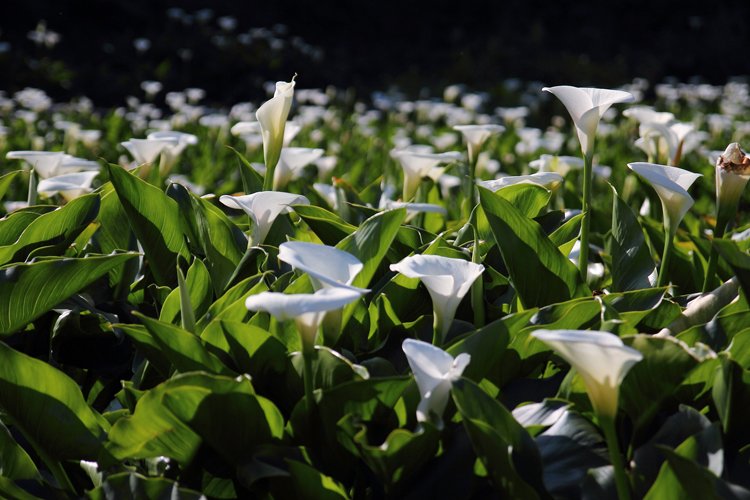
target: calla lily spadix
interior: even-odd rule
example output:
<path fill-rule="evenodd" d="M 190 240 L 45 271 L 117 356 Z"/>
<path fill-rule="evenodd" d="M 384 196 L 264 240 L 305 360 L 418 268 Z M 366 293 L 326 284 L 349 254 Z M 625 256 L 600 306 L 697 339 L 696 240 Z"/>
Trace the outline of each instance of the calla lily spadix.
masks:
<path fill-rule="evenodd" d="M 44 179 L 37 184 L 37 192 L 44 197 L 49 197 L 59 193 L 67 202 L 82 195 L 93 191 L 91 185 L 94 179 L 100 173 L 96 171 L 86 171 L 84 172 L 77 172 Z"/>
<path fill-rule="evenodd" d="M 264 160 L 267 170 L 267 174 L 264 183 L 264 189 L 271 189 L 274 171 L 279 160 L 284 139 L 285 127 L 290 110 L 294 93 L 295 81 L 294 76 L 290 82 L 280 81 L 276 83 L 274 96 L 257 110 L 256 115 L 261 131 L 264 151 Z"/>
<path fill-rule="evenodd" d="M 403 201 L 409 201 L 414 195 L 423 177 L 430 176 L 431 170 L 440 164 L 453 162 L 461 159 L 461 155 L 457 152 L 435 153 L 427 153 L 415 152 L 408 150 L 395 150 L 391 152 L 391 156 L 398 160 L 403 170 L 404 175 L 403 190 Z"/>
<path fill-rule="evenodd" d="M 634 101 L 634 95 L 624 91 L 590 88 L 580 88 L 569 86 L 557 86 L 541 89 L 553 94 L 564 104 L 574 123 L 584 159 L 584 165 L 582 206 L 584 215 L 581 224 L 581 248 L 579 270 L 585 282 L 587 278 L 589 247 L 590 218 L 593 174 L 593 159 L 594 145 L 597 128 L 603 114 L 615 103 L 630 102 Z"/>
<path fill-rule="evenodd" d="M 666 284 L 667 277 L 674 239 L 677 229 L 684 216 L 694 202 L 687 190 L 700 175 L 680 168 L 648 163 L 637 162 L 629 163 L 628 167 L 650 183 L 657 193 L 662 203 L 665 232 L 665 241 L 662 260 L 656 286 L 662 286 Z"/>
<path fill-rule="evenodd" d="M 439 430 L 443 428 L 442 415 L 447 405 L 452 382 L 458 380 L 471 360 L 471 356 L 466 353 L 459 354 L 455 359 L 449 354 L 441 349 L 423 341 L 407 339 L 401 345 L 415 378 L 421 398 L 417 408 L 417 422 L 433 422 Z"/>
<path fill-rule="evenodd" d="M 219 200 L 222 204 L 231 208 L 243 210 L 253 221 L 252 235 L 249 243 L 254 246 L 263 243 L 274 221 L 279 214 L 288 213 L 292 210 L 290 205 L 301 204 L 310 205 L 309 200 L 303 196 L 290 193 L 273 191 L 261 191 L 248 195 L 236 196 L 222 195 Z"/>
<path fill-rule="evenodd" d="M 410 278 L 419 278 L 427 289 L 432 299 L 433 305 L 435 336 L 435 340 L 442 344 L 449 330 L 459 304 L 474 282 L 484 271 L 483 265 L 456 258 L 452 258 L 434 255 L 420 255 L 408 256 L 397 263 L 390 266 L 390 270 L 398 272 Z"/>
<path fill-rule="evenodd" d="M 294 268 L 308 274 L 314 290 L 335 287 L 346 288 L 364 294 L 370 290 L 352 286 L 352 283 L 364 266 L 361 261 L 351 254 L 331 246 L 313 243 L 297 241 L 290 241 L 280 244 L 278 258 L 282 261 L 288 263 Z"/>

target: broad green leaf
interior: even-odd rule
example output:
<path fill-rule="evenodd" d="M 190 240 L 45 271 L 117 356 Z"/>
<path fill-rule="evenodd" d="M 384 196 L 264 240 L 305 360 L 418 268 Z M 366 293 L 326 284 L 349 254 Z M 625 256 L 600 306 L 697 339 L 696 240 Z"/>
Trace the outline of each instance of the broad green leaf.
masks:
<path fill-rule="evenodd" d="M 542 483 L 542 470 L 539 452 L 533 440 L 522 426 L 516 421 L 508 410 L 468 379 L 463 378 L 453 382 L 451 393 L 478 458 L 482 461 L 496 488 L 502 495 L 512 498 L 538 498 L 546 496 Z"/>
<path fill-rule="evenodd" d="M 75 239 L 96 217 L 101 203 L 98 194 L 90 194 L 75 199 L 61 208 L 37 217 L 28 225 L 14 242 L 0 247 L 0 266 L 12 262 L 22 262 L 32 251 L 41 247 L 52 246 L 62 249 L 67 248 Z M 9 219 L 17 218 L 13 214 Z"/>
<path fill-rule="evenodd" d="M 290 476 L 286 481 L 288 480 L 293 491 L 293 497 L 302 500 L 340 500 L 350 498 L 343 486 L 332 478 L 322 473 L 309 465 L 305 463 L 294 460 L 287 460 Z"/>
<path fill-rule="evenodd" d="M 572 217 L 549 235 L 550 240 L 564 255 L 568 255 L 572 249 L 577 238 L 578 238 L 583 217 L 583 214 L 579 214 Z"/>
<path fill-rule="evenodd" d="M 720 239 L 714 239 L 713 244 L 721 257 L 727 262 L 735 273 L 746 296 L 750 296 L 750 255 L 740 250 L 736 242 L 730 240 Z"/>
<path fill-rule="evenodd" d="M 725 353 L 721 353 L 718 359 L 718 365 L 715 371 L 711 395 L 722 426 L 727 447 L 732 448 L 748 442 L 750 438 L 750 429 L 747 424 L 750 414 L 750 373 L 728 357 Z"/>
<path fill-rule="evenodd" d="M 130 259 L 137 257 L 135 253 L 107 255 L 93 255 L 83 258 L 61 258 L 47 259 L 27 264 L 19 264 L 0 269 L 0 335 L 13 333 L 40 316 L 67 298 L 87 287 L 115 267 Z"/>
<path fill-rule="evenodd" d="M 131 227 L 142 246 L 151 271 L 157 283 L 161 285 L 172 285 L 176 278 L 175 270 L 177 255 L 189 258 L 176 202 L 159 189 L 149 184 L 123 169 L 116 166 L 109 166 L 110 178 L 124 209 Z"/>
<path fill-rule="evenodd" d="M 612 291 L 624 291 L 650 288 L 649 276 L 654 272 L 655 267 L 645 240 L 644 234 L 636 216 L 631 209 L 619 196 L 616 190 L 612 187 L 613 198 L 612 219 L 612 227 L 608 249 L 612 259 L 611 270 L 613 283 Z"/>
<path fill-rule="evenodd" d="M 186 282 L 189 292 L 190 302 L 194 311 L 195 317 L 201 317 L 208 309 L 213 299 L 213 289 L 211 285 L 211 277 L 208 270 L 205 265 L 201 260 L 196 258 L 188 270 L 186 278 Z M 176 288 L 170 294 L 164 304 L 158 320 L 169 323 L 177 323 L 180 316 L 180 291 Z"/>
<path fill-rule="evenodd" d="M 97 219 L 101 224 L 93 239 L 98 244 L 100 252 L 106 254 L 118 251 L 129 251 L 138 250 L 136 237 L 129 228 L 128 217 L 110 181 L 100 188 L 101 200 L 101 205 Z M 130 285 L 135 279 L 138 272 L 139 260 L 132 260 L 114 268 L 108 273 L 110 286 L 115 288 L 115 297 L 119 299 L 126 299 Z"/>
<path fill-rule="evenodd" d="M 355 231 L 357 227 L 346 222 L 337 215 L 322 208 L 311 205 L 304 205 L 302 206 L 295 206 L 295 211 L 307 224 L 324 244 L 335 246 L 346 237 Z"/>
<path fill-rule="evenodd" d="M 699 365 L 698 360 L 677 341 L 672 338 L 658 338 L 640 334 L 624 338 L 625 344 L 638 350 L 643 354 L 643 359 L 630 370 L 620 387 L 620 407 L 632 418 L 636 432 L 646 427 L 654 416 L 670 401 L 676 406 L 675 393 L 691 370 Z"/>
<path fill-rule="evenodd" d="M 174 325 L 160 321 L 137 314 L 151 335 L 159 345 L 163 354 L 174 366 L 180 372 L 200 371 L 201 370 L 220 375 L 235 375 L 221 361 L 208 351 L 199 337 Z"/>
<path fill-rule="evenodd" d="M 538 216 L 547 206 L 550 200 L 551 192 L 542 186 L 533 184 L 520 183 L 504 187 L 493 193 L 494 196 L 498 196 L 504 199 L 510 203 L 522 214 L 528 218 L 532 219 Z"/>
<path fill-rule="evenodd" d="M 108 427 L 107 422 L 87 405 L 77 384 L 62 372 L 44 362 L 21 353 L 0 342 L 0 406 L 5 421 L 21 432 L 26 439 L 38 452 L 42 452 L 56 460 L 69 459 L 99 461 L 109 461 L 102 444 Z"/>
<path fill-rule="evenodd" d="M 202 331 L 211 321 L 219 319 L 228 320 L 242 320 L 247 313 L 247 308 L 240 318 L 232 318 L 234 312 L 239 309 L 241 313 L 240 306 L 244 307 L 244 301 L 250 295 L 268 290 L 264 280 L 264 274 L 249 277 L 236 284 L 228 290 L 221 296 L 209 307 L 207 312 L 198 320 L 196 327 L 198 332 Z"/>
<path fill-rule="evenodd" d="M 27 453 L 13 438 L 10 432 L 4 424 L 0 421 L 0 476 L 15 480 L 32 479 L 37 479 L 41 477 L 34 463 Z"/>
<path fill-rule="evenodd" d="M 544 233 L 540 225 L 526 217 L 510 203 L 486 189 L 479 187 L 480 199 L 514 286 L 524 308 L 538 307 L 558 302 L 563 302 L 581 294 L 587 294 L 586 286 L 581 283 L 580 276 L 574 264 L 563 255 Z"/>
<path fill-rule="evenodd" d="M 8 245 L 12 245 L 31 224 L 34 221 L 41 216 L 52 211 L 52 210 L 18 210 L 0 219 L 0 246 L 4 247 Z M 56 207 L 49 206 L 50 209 L 54 209 Z"/>
<path fill-rule="evenodd" d="M 0 176 L 0 200 L 2 200 L 10 187 L 15 178 L 22 175 L 28 176 L 28 171 L 22 170 L 16 170 L 9 173 Z"/>
<path fill-rule="evenodd" d="M 202 493 L 179 486 L 176 482 L 163 477 L 147 477 L 134 472 L 120 472 L 111 475 L 99 486 L 87 492 L 87 497 L 91 500 L 111 500 L 115 498 L 123 498 L 155 500 L 177 499 L 182 500 L 201 500 L 206 498 Z"/>
<path fill-rule="evenodd" d="M 527 320 L 530 314 L 518 313 L 515 317 L 511 316 L 492 322 L 484 327 L 470 333 L 453 343 L 445 350 L 454 357 L 462 353 L 468 353 L 471 357 L 471 362 L 463 372 L 463 376 L 477 382 L 486 377 L 491 378 L 487 374 L 496 367 L 510 341 L 510 329 L 513 323 L 518 320 L 518 316 L 525 316 Z"/>
<path fill-rule="evenodd" d="M 359 365 L 353 363 L 341 354 L 325 346 L 316 346 L 312 356 L 312 369 L 314 382 L 313 386 L 317 389 L 329 389 L 335 387 L 340 384 L 354 380 L 368 379 L 369 375 L 366 369 Z M 303 358 L 301 352 L 296 352 L 292 354 L 292 362 L 296 370 L 301 376 L 303 372 Z"/>
<path fill-rule="evenodd" d="M 245 156 L 235 149 L 227 145 L 226 147 L 233 152 L 234 152 L 238 160 L 238 167 L 242 181 L 243 189 L 245 194 L 252 194 L 263 190 L 263 178 L 251 165 Z"/>

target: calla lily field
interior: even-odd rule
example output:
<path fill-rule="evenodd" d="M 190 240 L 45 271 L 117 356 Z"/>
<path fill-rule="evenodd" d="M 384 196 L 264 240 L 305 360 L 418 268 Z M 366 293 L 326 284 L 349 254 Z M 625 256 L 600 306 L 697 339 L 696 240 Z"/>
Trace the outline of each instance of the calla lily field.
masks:
<path fill-rule="evenodd" d="M 199 89 L 171 91 L 163 109 L 151 100 L 162 88 L 144 84 L 147 94 L 112 110 L 81 100 L 56 103 L 38 88 L 0 97 L 0 494 L 4 498 L 521 498 L 750 498 L 750 206 L 744 193 L 750 174 L 750 160 L 740 144 L 750 142 L 750 85 L 736 80 L 717 86 L 633 81 L 615 90 L 517 82 L 499 97 L 451 85 L 441 97 L 410 100 L 394 92 L 359 98 L 349 91 L 307 89 L 303 72 L 268 86 L 268 99 L 223 109 L 201 105 Z"/>

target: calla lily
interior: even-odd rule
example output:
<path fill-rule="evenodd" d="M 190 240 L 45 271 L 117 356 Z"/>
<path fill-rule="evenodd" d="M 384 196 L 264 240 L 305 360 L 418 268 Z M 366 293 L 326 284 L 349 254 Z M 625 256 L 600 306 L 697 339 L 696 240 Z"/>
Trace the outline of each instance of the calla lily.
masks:
<path fill-rule="evenodd" d="M 583 380 L 587 393 L 605 436 L 611 461 L 614 468 L 618 499 L 630 499 L 630 486 L 624 466 L 614 423 L 617 412 L 620 385 L 631 368 L 643 359 L 643 355 L 638 351 L 625 345 L 617 335 L 601 331 L 567 330 L 535 330 L 532 335 L 552 348 L 573 367 Z"/>
<path fill-rule="evenodd" d="M 581 224 L 581 248 L 579 270 L 584 280 L 587 279 L 592 189 L 593 175 L 593 161 L 594 143 L 597 129 L 602 116 L 613 104 L 623 102 L 632 102 L 635 96 L 625 91 L 588 88 L 580 88 L 569 86 L 558 86 L 542 89 L 555 95 L 565 106 L 573 120 L 584 157 L 584 165 L 582 206 L 584 215 Z"/>
<path fill-rule="evenodd" d="M 390 154 L 398 160 L 402 167 L 404 173 L 403 194 L 403 201 L 407 201 L 413 197 L 423 177 L 427 177 L 434 173 L 431 171 L 440 164 L 453 162 L 461 159 L 461 154 L 456 152 L 436 153 L 428 153 L 416 152 L 409 150 L 395 150 Z"/>
<path fill-rule="evenodd" d="M 445 216 L 447 215 L 447 209 L 441 205 L 426 203 L 409 203 L 384 199 L 381 198 L 380 207 L 387 210 L 394 209 L 405 208 L 407 213 L 405 222 L 412 220 L 418 213 L 436 213 Z"/>
<path fill-rule="evenodd" d="M 447 405 L 452 382 L 458 380 L 471 360 L 471 356 L 466 353 L 459 354 L 455 359 L 449 354 L 441 349 L 423 341 L 407 339 L 401 345 L 415 378 L 421 398 L 417 408 L 417 422 L 424 422 L 429 421 L 435 423 L 440 430 L 443 426 L 442 415 Z"/>
<path fill-rule="evenodd" d="M 628 163 L 628 167 L 650 183 L 657 193 L 662 203 L 665 223 L 670 232 L 670 236 L 674 236 L 678 227 L 684 216 L 694 202 L 687 190 L 701 175 L 677 167 L 641 162 Z"/>
<path fill-rule="evenodd" d="M 262 135 L 260 122 L 256 121 L 241 121 L 232 126 L 230 130 L 231 134 L 237 136 Z M 302 127 L 293 121 L 287 121 L 284 128 L 283 143 L 284 147 L 288 146 L 293 138 L 298 134 Z"/>
<path fill-rule="evenodd" d="M 44 179 L 37 184 L 37 191 L 41 196 L 49 197 L 59 193 L 65 200 L 69 201 L 82 195 L 93 191 L 91 185 L 98 172 L 94 171 L 72 173 Z"/>
<path fill-rule="evenodd" d="M 662 259 L 656 286 L 662 286 L 666 284 L 667 277 L 674 239 L 677 229 L 685 214 L 695 202 L 687 190 L 701 174 L 696 174 L 680 168 L 648 163 L 637 162 L 628 164 L 629 168 L 648 181 L 656 191 L 662 202 L 664 224 L 666 233 Z"/>
<path fill-rule="evenodd" d="M 530 167 L 539 171 L 540 172 L 554 172 L 559 174 L 564 177 L 572 170 L 579 170 L 584 168 L 584 161 L 578 157 L 543 154 L 536 160 L 531 161 L 529 164 Z"/>
<path fill-rule="evenodd" d="M 6 156 L 7 159 L 19 159 L 24 161 L 30 165 L 41 179 L 87 170 L 97 170 L 100 168 L 97 162 L 75 157 L 61 152 L 33 151 L 9 151 Z"/>
<path fill-rule="evenodd" d="M 631 118 L 642 124 L 645 123 L 655 123 L 666 124 L 675 120 L 674 114 L 670 112 L 658 112 L 651 107 L 642 105 L 640 106 L 633 106 L 623 111 L 623 115 L 629 118 Z"/>
<path fill-rule="evenodd" d="M 153 164 L 162 152 L 166 149 L 178 144 L 178 139 L 173 138 L 147 139 L 132 139 L 120 143 L 133 157 L 137 165 Z"/>
<path fill-rule="evenodd" d="M 324 150 L 317 148 L 286 147 L 281 150 L 280 158 L 278 163 L 274 172 L 273 189 L 278 190 L 282 189 L 293 179 L 298 176 L 303 168 L 324 155 Z"/>
<path fill-rule="evenodd" d="M 560 174 L 552 172 L 538 172 L 538 173 L 527 175 L 501 177 L 497 179 L 477 182 L 478 185 L 495 192 L 507 186 L 524 183 L 538 185 L 550 190 L 554 189 L 563 182 L 563 178 Z"/>
<path fill-rule="evenodd" d="M 278 258 L 298 270 L 305 272 L 310 278 L 314 290 L 335 287 L 346 288 L 364 294 L 370 290 L 356 287 L 351 285 L 357 275 L 364 267 L 361 261 L 351 254 L 331 246 L 298 241 L 283 242 L 279 247 Z"/>
<path fill-rule="evenodd" d="M 484 271 L 483 265 L 456 258 L 452 258 L 434 255 L 414 255 L 405 258 L 399 262 L 390 266 L 390 270 L 398 272 L 410 278 L 419 278 L 427 289 L 432 299 L 434 316 L 435 338 L 442 342 L 448 332 L 460 302 L 469 290 L 474 282 Z"/>
<path fill-rule="evenodd" d="M 457 125 L 452 128 L 461 132 L 468 146 L 469 164 L 474 164 L 483 145 L 492 135 L 501 133 L 506 129 L 502 125 L 486 124 L 484 125 Z"/>
<path fill-rule="evenodd" d="M 718 238 L 723 237 L 727 227 L 734 217 L 742 194 L 750 178 L 750 157 L 743 151 L 738 143 L 731 143 L 721 155 L 716 159 L 715 166 L 717 209 L 717 219 L 713 237 Z M 712 247 L 702 292 L 706 293 L 711 289 L 717 264 L 718 255 L 716 248 Z"/>
<path fill-rule="evenodd" d="M 594 142 L 597 128 L 603 114 L 615 103 L 634 102 L 634 96 L 626 91 L 591 88 L 581 88 L 564 85 L 563 86 L 547 87 L 541 89 L 553 94 L 564 104 L 574 123 L 584 156 L 590 156 L 593 152 Z"/>
<path fill-rule="evenodd" d="M 309 205 L 309 200 L 303 196 L 290 193 L 273 191 L 261 191 L 250 195 L 236 196 L 223 195 L 219 198 L 221 203 L 231 208 L 243 210 L 253 221 L 254 225 L 250 242 L 253 245 L 262 244 L 278 214 L 291 212 L 290 205 L 299 204 Z"/>
<path fill-rule="evenodd" d="M 629 370 L 644 357 L 639 351 L 624 345 L 623 341 L 616 335 L 608 332 L 576 330 L 535 330 L 532 335 L 552 348 L 572 366 L 574 367 L 583 380 L 593 408 L 597 415 L 607 418 L 614 418 L 617 412 L 619 387 Z"/>
<path fill-rule="evenodd" d="M 295 82 L 293 77 L 291 82 L 280 81 L 276 83 L 274 97 L 260 106 L 256 113 L 256 117 L 260 126 L 264 150 L 264 162 L 268 170 L 268 174 L 264 183 L 264 188 L 268 189 L 272 186 L 273 173 L 279 160 L 283 143 L 286 122 L 291 106 L 294 92 Z"/>
<path fill-rule="evenodd" d="M 162 175 L 168 173 L 174 165 L 181 154 L 188 145 L 195 145 L 199 142 L 197 136 L 187 133 L 176 131 L 159 131 L 148 134 L 147 139 L 164 139 L 177 142 L 175 142 L 165 147 L 162 151 L 162 164 L 163 170 Z"/>

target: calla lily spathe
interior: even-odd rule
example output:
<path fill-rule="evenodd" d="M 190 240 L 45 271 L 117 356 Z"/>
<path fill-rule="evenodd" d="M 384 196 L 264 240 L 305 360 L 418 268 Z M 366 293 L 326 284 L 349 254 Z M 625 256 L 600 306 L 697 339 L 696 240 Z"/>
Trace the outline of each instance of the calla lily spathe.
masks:
<path fill-rule="evenodd" d="M 246 308 L 251 311 L 266 311 L 279 321 L 294 320 L 304 346 L 311 348 L 314 344 L 317 331 L 327 311 L 339 309 L 361 297 L 361 292 L 341 287 L 322 288 L 312 294 L 288 294 L 273 292 L 264 292 L 249 296 L 245 302 Z"/>
<path fill-rule="evenodd" d="M 532 335 L 552 348 L 576 370 L 583 380 L 594 410 L 599 417 L 614 418 L 617 412 L 619 389 L 620 385 L 630 369 L 644 357 L 640 352 L 625 345 L 618 336 L 609 332 L 576 330 L 535 330 Z"/>
<path fill-rule="evenodd" d="M 308 274 L 315 291 L 325 288 L 338 287 L 350 289 L 362 294 L 370 292 L 368 290 L 352 286 L 352 283 L 364 266 L 361 261 L 351 254 L 331 246 L 313 243 L 297 241 L 283 242 L 279 247 L 278 258 L 282 261 L 288 263 L 294 268 Z"/>
<path fill-rule="evenodd" d="M 447 405 L 452 382 L 458 380 L 471 360 L 471 356 L 467 353 L 459 354 L 455 359 L 449 354 L 441 349 L 423 341 L 407 339 L 401 345 L 415 378 L 421 398 L 417 408 L 417 422 L 433 422 L 439 429 L 443 427 L 442 415 Z"/>
<path fill-rule="evenodd" d="M 539 172 L 534 174 L 515 176 L 507 176 L 492 180 L 482 181 L 477 182 L 478 185 L 495 192 L 507 186 L 524 183 L 529 184 L 536 184 L 550 190 L 554 189 L 563 182 L 563 178 L 560 174 L 552 172 Z"/>
<path fill-rule="evenodd" d="M 716 183 L 716 198 L 720 213 L 722 206 L 735 207 L 735 210 L 741 196 L 750 178 L 750 159 L 742 149 L 738 143 L 731 143 L 718 158 L 715 165 Z"/>
<path fill-rule="evenodd" d="M 171 137 L 170 138 L 148 139 L 136 139 L 132 138 L 126 141 L 120 143 L 131 155 L 138 166 L 146 164 L 153 164 L 164 150 L 170 147 L 176 146 L 178 142 L 177 138 Z"/>
<path fill-rule="evenodd" d="M 448 332 L 460 302 L 469 290 L 474 282 L 484 271 L 483 265 L 456 258 L 452 258 L 434 255 L 420 255 L 408 256 L 397 263 L 390 266 L 390 270 L 398 272 L 410 278 L 419 278 L 427 289 L 432 299 L 434 316 L 435 336 L 442 342 Z"/>
<path fill-rule="evenodd" d="M 264 155 L 264 161 L 269 173 L 273 173 L 279 160 L 285 133 L 285 127 L 291 107 L 294 91 L 295 81 L 293 77 L 291 82 L 280 81 L 276 83 L 274 96 L 257 110 L 256 115 L 260 128 L 263 141 Z M 271 187 L 268 181 L 263 187 Z"/>
<path fill-rule="evenodd" d="M 165 139 L 174 142 L 164 147 L 162 151 L 162 165 L 163 169 L 162 174 L 168 173 L 174 165 L 184 150 L 189 145 L 195 145 L 199 142 L 197 136 L 187 133 L 176 131 L 159 131 L 148 134 L 147 139 Z"/>
<path fill-rule="evenodd" d="M 290 205 L 299 204 L 310 205 L 309 200 L 303 196 L 290 193 L 274 191 L 262 191 L 248 195 L 236 196 L 222 195 L 219 201 L 227 207 L 243 210 L 254 221 L 250 243 L 255 246 L 263 243 L 274 221 L 279 214 L 291 212 Z"/>
<path fill-rule="evenodd" d="M 701 175 L 677 167 L 641 162 L 628 163 L 628 167 L 650 183 L 657 193 L 662 203 L 665 225 L 671 232 L 670 237 L 674 235 L 685 214 L 695 202 L 687 190 Z"/>
<path fill-rule="evenodd" d="M 452 128 L 455 130 L 461 132 L 467 144 L 470 164 L 474 164 L 478 156 L 480 151 L 487 140 L 493 135 L 502 133 L 505 129 L 503 126 L 494 124 L 486 124 L 482 125 L 457 125 Z"/>
<path fill-rule="evenodd" d="M 584 156 L 592 155 L 597 128 L 603 114 L 615 103 L 634 102 L 634 96 L 627 91 L 592 88 L 585 88 L 563 85 L 564 86 L 545 87 L 541 90 L 552 93 L 564 104 L 574 123 Z"/>
<path fill-rule="evenodd" d="M 66 174 L 41 180 L 37 186 L 37 192 L 44 197 L 49 197 L 58 194 L 68 201 L 93 191 L 91 186 L 95 177 L 100 173 L 96 171 L 86 171 Z"/>
<path fill-rule="evenodd" d="M 98 171 L 100 167 L 97 162 L 76 157 L 60 152 L 36 151 L 11 151 L 6 154 L 6 159 L 19 159 L 24 161 L 30 165 L 41 179 L 44 179 L 61 175 L 83 171 Z"/>
<path fill-rule="evenodd" d="M 414 195 L 423 177 L 428 177 L 433 169 L 442 163 L 450 163 L 461 159 L 461 154 L 457 152 L 433 153 L 414 152 L 413 150 L 395 150 L 391 152 L 391 156 L 398 160 L 403 170 L 404 175 L 403 190 L 403 201 L 409 201 Z"/>
<path fill-rule="evenodd" d="M 314 148 L 292 147 L 284 147 L 281 151 L 279 161 L 274 172 L 273 187 L 274 190 L 282 190 L 290 181 L 299 176 L 304 167 L 320 158 L 324 153 L 324 149 Z"/>

